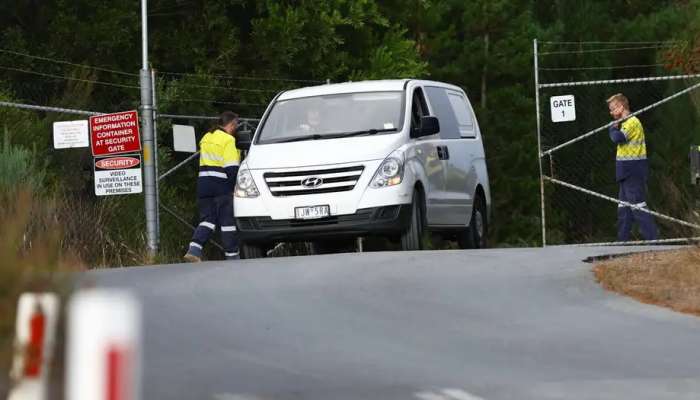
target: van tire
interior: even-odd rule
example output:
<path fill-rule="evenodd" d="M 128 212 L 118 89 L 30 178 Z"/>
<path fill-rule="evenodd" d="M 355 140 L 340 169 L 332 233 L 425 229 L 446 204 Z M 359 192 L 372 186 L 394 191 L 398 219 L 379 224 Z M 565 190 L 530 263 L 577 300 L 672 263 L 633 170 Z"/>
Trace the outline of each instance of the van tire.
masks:
<path fill-rule="evenodd" d="M 254 244 L 243 243 L 241 246 L 241 259 L 248 259 L 263 258 L 266 254 L 265 249 L 262 245 Z"/>
<path fill-rule="evenodd" d="M 469 225 L 461 234 L 459 238 L 459 247 L 465 249 L 475 249 L 488 247 L 488 223 L 485 200 L 481 194 L 477 194 L 472 211 L 471 219 Z"/>
<path fill-rule="evenodd" d="M 401 249 L 407 251 L 422 250 L 423 220 L 423 214 L 422 199 L 419 191 L 415 190 L 413 194 L 413 200 L 411 206 L 411 215 L 409 225 L 405 231 L 401 234 Z"/>

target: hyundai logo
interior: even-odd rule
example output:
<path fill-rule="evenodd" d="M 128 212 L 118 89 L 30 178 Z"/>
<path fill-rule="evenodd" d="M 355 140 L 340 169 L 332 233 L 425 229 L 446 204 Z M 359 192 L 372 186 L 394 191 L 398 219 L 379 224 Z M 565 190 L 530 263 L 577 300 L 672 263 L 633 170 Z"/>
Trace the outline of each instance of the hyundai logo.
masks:
<path fill-rule="evenodd" d="M 306 178 L 301 181 L 301 185 L 308 188 L 315 188 L 321 186 L 323 183 L 323 179 L 319 177 L 310 177 Z"/>

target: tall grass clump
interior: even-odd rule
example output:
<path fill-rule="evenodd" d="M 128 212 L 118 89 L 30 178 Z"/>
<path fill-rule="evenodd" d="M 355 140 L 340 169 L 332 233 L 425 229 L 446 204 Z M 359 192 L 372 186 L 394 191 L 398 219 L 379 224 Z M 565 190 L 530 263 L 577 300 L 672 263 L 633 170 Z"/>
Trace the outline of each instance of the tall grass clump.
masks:
<path fill-rule="evenodd" d="M 8 375 L 12 354 L 19 350 L 14 343 L 15 317 L 17 302 L 21 294 L 28 291 L 37 292 L 49 291 L 57 293 L 64 303 L 69 287 L 69 271 L 80 267 L 80 261 L 61 245 L 61 227 L 55 216 L 55 203 L 51 197 L 42 193 L 46 174 L 43 165 L 37 162 L 35 153 L 27 149 L 11 145 L 6 132 L 0 147 L 0 398 L 5 398 L 10 385 Z M 60 371 L 54 362 L 54 382 L 59 381 Z M 60 357 L 60 350 L 55 353 Z"/>

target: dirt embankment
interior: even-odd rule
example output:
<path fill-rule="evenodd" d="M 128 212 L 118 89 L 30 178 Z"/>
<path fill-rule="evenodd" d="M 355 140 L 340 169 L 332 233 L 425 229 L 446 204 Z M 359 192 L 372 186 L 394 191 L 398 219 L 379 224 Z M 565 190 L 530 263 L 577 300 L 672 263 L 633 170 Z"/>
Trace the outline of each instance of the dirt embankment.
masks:
<path fill-rule="evenodd" d="M 700 316 L 700 248 L 691 248 L 672 251 L 643 253 L 617 258 L 596 264 L 593 271 L 598 282 L 606 289 L 630 296 L 642 302 L 667 307 L 677 311 Z"/>

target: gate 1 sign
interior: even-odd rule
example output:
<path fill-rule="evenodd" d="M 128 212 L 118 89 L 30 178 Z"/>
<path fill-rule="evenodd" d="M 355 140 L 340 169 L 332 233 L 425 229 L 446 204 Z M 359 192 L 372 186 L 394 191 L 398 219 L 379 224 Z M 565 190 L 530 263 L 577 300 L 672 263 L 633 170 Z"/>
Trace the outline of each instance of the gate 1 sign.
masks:
<path fill-rule="evenodd" d="M 125 153 L 139 152 L 141 148 L 139 133 L 138 116 L 136 111 L 127 111 L 118 113 L 95 116 L 90 116 L 91 145 L 93 156 L 102 156 Z"/>
<path fill-rule="evenodd" d="M 126 155 L 124 156 L 108 157 L 95 159 L 94 175 L 95 193 L 98 196 L 142 193 L 142 178 L 141 159 L 140 155 Z"/>
<path fill-rule="evenodd" d="M 563 122 L 572 121 L 576 120 L 575 99 L 573 95 L 566 95 L 562 96 L 554 96 L 550 98 L 551 114 L 552 122 Z"/>

